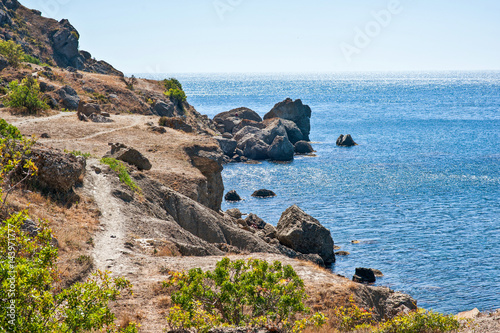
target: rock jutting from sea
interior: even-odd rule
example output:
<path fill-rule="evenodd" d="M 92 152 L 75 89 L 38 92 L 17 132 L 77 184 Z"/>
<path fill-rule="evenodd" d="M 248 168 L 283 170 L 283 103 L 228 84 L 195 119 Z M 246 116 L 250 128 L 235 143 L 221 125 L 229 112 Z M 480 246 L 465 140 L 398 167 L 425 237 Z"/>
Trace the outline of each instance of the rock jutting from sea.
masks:
<path fill-rule="evenodd" d="M 312 153 L 313 150 L 309 143 L 311 108 L 303 104 L 300 99 L 294 101 L 288 98 L 284 101 L 276 104 L 271 111 L 266 114 L 263 119 L 254 111 L 244 107 L 235 109 L 217 114 L 213 120 L 222 136 L 216 138 L 225 156 L 225 162 L 244 162 L 252 160 L 293 161 L 295 153 L 304 154 Z"/>

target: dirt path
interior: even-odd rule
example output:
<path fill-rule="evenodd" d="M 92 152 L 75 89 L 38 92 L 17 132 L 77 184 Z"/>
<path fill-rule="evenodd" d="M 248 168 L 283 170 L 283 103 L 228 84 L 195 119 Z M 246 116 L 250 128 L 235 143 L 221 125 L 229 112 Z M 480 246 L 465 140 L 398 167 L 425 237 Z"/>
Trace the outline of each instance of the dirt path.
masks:
<path fill-rule="evenodd" d="M 32 117 L 20 118 L 21 120 L 13 122 L 11 124 L 17 127 L 33 123 L 45 122 L 58 119 L 60 118 L 67 117 L 75 116 L 76 112 L 61 112 L 57 114 L 52 116 L 44 117 Z"/>

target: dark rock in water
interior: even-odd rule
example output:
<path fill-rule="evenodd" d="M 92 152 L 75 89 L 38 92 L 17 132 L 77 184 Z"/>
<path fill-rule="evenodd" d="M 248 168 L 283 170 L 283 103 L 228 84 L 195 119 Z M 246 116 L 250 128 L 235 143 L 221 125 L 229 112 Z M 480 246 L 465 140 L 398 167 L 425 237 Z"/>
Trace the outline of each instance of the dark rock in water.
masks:
<path fill-rule="evenodd" d="M 280 243 L 296 251 L 306 254 L 317 254 L 322 258 L 326 265 L 330 264 L 335 262 L 334 247 L 334 243 L 330 231 L 320 224 L 320 222 L 303 211 L 298 206 L 293 205 L 282 214 L 277 226 L 277 236 Z"/>
<path fill-rule="evenodd" d="M 218 142 L 220 147 L 226 156 L 233 157 L 237 146 L 237 142 L 236 141 L 232 139 L 220 138 L 216 138 L 216 139 Z"/>
<path fill-rule="evenodd" d="M 269 146 L 264 142 L 255 137 L 251 137 L 247 140 L 246 141 L 245 146 L 243 151 L 243 155 L 249 159 L 256 160 L 264 160 L 268 158 L 268 152 Z"/>
<path fill-rule="evenodd" d="M 376 269 L 371 269 L 376 277 L 383 277 L 384 275 L 380 270 Z"/>
<path fill-rule="evenodd" d="M 225 199 L 226 201 L 235 202 L 243 200 L 241 198 L 235 190 L 233 190 L 229 192 L 225 195 Z"/>
<path fill-rule="evenodd" d="M 254 111 L 248 108 L 242 107 L 240 108 L 239 108 L 224 112 L 217 114 L 213 119 L 216 123 L 220 123 L 221 122 L 225 119 L 231 118 L 235 118 L 251 120 L 253 121 L 260 122 L 262 121 L 262 118 Z"/>
<path fill-rule="evenodd" d="M 298 141 L 300 141 L 304 140 L 304 136 L 300 129 L 298 127 L 293 121 L 284 119 L 280 119 L 285 127 L 288 138 L 289 139 L 291 143 L 295 145 Z"/>
<path fill-rule="evenodd" d="M 242 129 L 242 128 L 250 126 L 251 127 L 259 128 L 260 129 L 264 129 L 266 125 L 261 122 L 259 122 L 252 120 L 244 119 L 242 120 L 238 120 L 238 121 L 234 123 L 234 126 L 232 130 L 232 133 L 236 133 Z"/>
<path fill-rule="evenodd" d="M 336 254 L 334 255 L 339 256 L 346 256 L 350 255 L 350 253 L 346 251 L 339 251 L 334 253 Z"/>
<path fill-rule="evenodd" d="M 314 150 L 309 142 L 303 141 L 298 141 L 295 145 L 294 147 L 295 153 L 300 154 L 310 154 L 314 152 Z"/>
<path fill-rule="evenodd" d="M 294 146 L 290 142 L 287 137 L 281 136 L 277 136 L 269 147 L 267 154 L 270 159 L 274 161 L 292 161 L 294 157 Z"/>
<path fill-rule="evenodd" d="M 267 144 L 272 144 L 276 137 L 280 136 L 287 137 L 286 128 L 283 123 L 283 119 L 273 119 L 264 121 L 266 127 L 260 132 L 255 135 Z"/>
<path fill-rule="evenodd" d="M 254 135 L 258 134 L 260 137 L 260 135 L 262 132 L 262 130 L 258 128 L 249 126 L 243 128 L 234 134 L 234 140 L 241 142 L 245 137 L 249 137 L 249 135 Z"/>
<path fill-rule="evenodd" d="M 337 146 L 348 147 L 356 146 L 358 144 L 356 143 L 355 143 L 350 134 L 346 135 L 340 135 L 336 142 Z"/>
<path fill-rule="evenodd" d="M 284 101 L 276 104 L 272 110 L 264 116 L 264 119 L 279 118 L 286 119 L 294 122 L 303 134 L 303 140 L 309 141 L 310 127 L 311 110 L 309 106 L 303 104 L 300 99 L 294 101 L 289 98 Z"/>
<path fill-rule="evenodd" d="M 151 170 L 152 166 L 149 160 L 141 153 L 134 148 L 130 148 L 123 144 L 119 143 L 108 143 L 111 147 L 111 151 L 106 154 L 105 157 L 111 157 L 123 161 L 127 163 L 136 166 L 140 170 Z"/>
<path fill-rule="evenodd" d="M 376 278 L 374 273 L 372 269 L 368 268 L 356 268 L 355 273 L 356 274 L 352 277 L 354 282 L 365 283 L 372 283 L 376 282 Z"/>
<path fill-rule="evenodd" d="M 255 191 L 252 195 L 252 197 L 265 198 L 275 197 L 276 195 L 273 191 L 264 189 L 262 189 Z"/>
<path fill-rule="evenodd" d="M 241 219 L 242 215 L 243 215 L 239 209 L 235 208 L 234 209 L 230 209 L 226 211 L 226 215 L 227 214 L 232 217 L 236 219 Z"/>
<path fill-rule="evenodd" d="M 264 229 L 266 225 L 266 222 L 256 215 L 254 214 L 249 214 L 249 215 L 245 220 L 245 221 L 249 227 L 250 226 L 253 227 L 257 229 Z"/>

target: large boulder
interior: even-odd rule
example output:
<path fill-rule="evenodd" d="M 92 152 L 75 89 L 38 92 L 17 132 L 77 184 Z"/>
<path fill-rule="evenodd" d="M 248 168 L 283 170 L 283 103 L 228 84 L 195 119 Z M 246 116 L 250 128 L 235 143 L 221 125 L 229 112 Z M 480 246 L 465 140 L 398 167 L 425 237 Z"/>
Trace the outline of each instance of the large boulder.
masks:
<path fill-rule="evenodd" d="M 302 101 L 299 99 L 295 101 L 289 98 L 284 101 L 276 104 L 272 110 L 264 116 L 264 119 L 279 118 L 286 119 L 294 122 L 299 128 L 303 135 L 303 140 L 309 141 L 310 127 L 311 109 L 308 105 L 303 105 Z"/>
<path fill-rule="evenodd" d="M 261 189 L 256 191 L 250 196 L 254 197 L 259 198 L 265 198 L 276 197 L 276 195 L 273 191 L 265 189 Z"/>
<path fill-rule="evenodd" d="M 296 251 L 306 254 L 318 254 L 327 265 L 335 262 L 334 247 L 334 243 L 330 231 L 320 224 L 320 222 L 303 211 L 298 206 L 293 205 L 282 214 L 277 226 L 277 236 L 280 243 Z"/>
<path fill-rule="evenodd" d="M 290 142 L 287 137 L 281 136 L 276 136 L 276 137 L 268 149 L 267 154 L 270 159 L 274 161 L 292 161 L 294 157 L 294 146 Z"/>
<path fill-rule="evenodd" d="M 82 114 L 88 117 L 93 114 L 100 114 L 101 110 L 99 105 L 94 103 L 87 103 L 83 101 L 80 101 L 77 109 L 78 115 Z"/>
<path fill-rule="evenodd" d="M 237 142 L 236 140 L 223 138 L 215 137 L 218 142 L 220 147 L 226 156 L 233 157 L 236 149 L 237 147 Z"/>
<path fill-rule="evenodd" d="M 153 113 L 156 115 L 164 117 L 171 117 L 175 116 L 175 105 L 170 101 L 161 101 L 161 100 L 156 102 L 153 108 Z"/>
<path fill-rule="evenodd" d="M 64 67 L 70 66 L 79 68 L 81 66 L 75 66 L 77 62 L 76 61 L 80 56 L 78 48 L 79 44 L 78 38 L 78 34 L 70 24 L 68 27 L 65 27 L 55 32 L 52 37 L 52 44 L 56 57 L 57 55 L 58 64 Z"/>
<path fill-rule="evenodd" d="M 376 277 L 373 270 L 368 268 L 356 268 L 355 273 L 352 280 L 355 282 L 362 283 L 375 283 L 376 281 Z"/>
<path fill-rule="evenodd" d="M 266 126 L 266 128 L 260 132 L 256 133 L 256 136 L 267 144 L 272 144 L 276 137 L 280 136 L 285 137 L 287 137 L 287 134 L 286 129 L 281 119 L 272 119 L 274 120 L 265 122 Z"/>
<path fill-rule="evenodd" d="M 7 59 L 2 55 L 0 55 L 0 71 L 1 71 L 9 66 L 9 63 Z"/>
<path fill-rule="evenodd" d="M 58 96 L 59 95 L 61 103 L 66 109 L 71 110 L 77 110 L 80 102 L 80 99 L 77 93 L 71 86 L 67 85 L 65 85 L 57 91 Z"/>
<path fill-rule="evenodd" d="M 296 124 L 292 121 L 284 119 L 280 119 L 285 127 L 288 138 L 292 144 L 294 144 L 305 139 L 303 134 Z"/>
<path fill-rule="evenodd" d="M 345 147 L 349 147 L 356 146 L 357 144 L 353 139 L 350 134 L 346 134 L 348 135 L 340 135 L 336 142 L 337 147 L 338 146 Z"/>
<path fill-rule="evenodd" d="M 266 127 L 264 123 L 246 119 L 243 119 L 233 123 L 234 126 L 231 131 L 225 131 L 231 133 L 236 133 L 242 129 L 243 128 L 248 126 L 253 127 L 260 128 L 258 129 L 263 129 Z"/>
<path fill-rule="evenodd" d="M 152 166 L 149 160 L 141 153 L 135 149 L 120 143 L 108 143 L 111 147 L 111 151 L 106 154 L 105 157 L 109 157 L 114 158 L 135 166 L 140 170 L 151 170 Z"/>
<path fill-rule="evenodd" d="M 224 197 L 226 201 L 233 202 L 237 202 L 242 200 L 238 193 L 234 190 L 230 190 Z"/>
<path fill-rule="evenodd" d="M 253 136 L 245 140 L 245 146 L 243 150 L 244 156 L 250 159 L 255 160 L 264 160 L 268 158 L 269 145 L 264 142 Z"/>
<path fill-rule="evenodd" d="M 310 143 L 306 141 L 298 141 L 295 145 L 294 147 L 296 155 L 297 154 L 310 154 L 314 152 L 314 150 Z"/>
<path fill-rule="evenodd" d="M 161 119 L 161 124 L 162 126 L 170 128 L 188 133 L 192 133 L 193 132 L 193 128 L 191 125 L 187 124 L 184 118 L 180 117 L 164 117 L 162 118 Z"/>
<path fill-rule="evenodd" d="M 243 139 L 249 137 L 249 135 L 256 136 L 262 136 L 262 130 L 255 127 L 245 127 L 236 133 L 235 132 L 233 139 L 237 141 L 239 146 Z"/>
<path fill-rule="evenodd" d="M 80 181 L 85 172 L 86 162 L 84 158 L 60 152 L 61 151 L 42 148 L 33 148 L 30 158 L 38 168 L 38 172 L 35 177 L 34 181 L 40 184 L 42 188 L 63 193 L 70 191 L 75 184 Z"/>
<path fill-rule="evenodd" d="M 216 115 L 213 120 L 217 123 L 218 123 L 228 118 L 237 118 L 243 120 L 243 119 L 252 120 L 257 122 L 261 122 L 262 118 L 254 111 L 248 108 L 242 107 L 240 108 L 234 109 L 229 111 L 223 112 Z"/>

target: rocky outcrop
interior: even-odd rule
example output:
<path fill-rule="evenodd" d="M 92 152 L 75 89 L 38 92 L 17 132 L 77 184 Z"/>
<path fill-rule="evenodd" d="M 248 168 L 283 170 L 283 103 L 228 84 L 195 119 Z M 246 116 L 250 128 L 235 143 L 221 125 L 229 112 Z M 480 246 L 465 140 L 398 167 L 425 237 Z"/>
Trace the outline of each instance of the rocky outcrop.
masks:
<path fill-rule="evenodd" d="M 75 155 L 63 153 L 57 150 L 42 148 L 33 148 L 30 157 L 38 169 L 38 173 L 34 178 L 35 182 L 45 189 L 58 192 L 65 193 L 71 190 L 75 184 L 81 181 L 85 172 L 86 162 L 83 157 L 75 157 Z"/>
<path fill-rule="evenodd" d="M 248 158 L 254 160 L 266 160 L 269 156 L 268 154 L 269 146 L 268 144 L 254 136 L 250 136 L 244 140 L 243 155 Z"/>
<path fill-rule="evenodd" d="M 311 110 L 309 106 L 303 104 L 300 99 L 294 101 L 289 98 L 284 101 L 276 104 L 271 111 L 264 116 L 264 119 L 280 118 L 292 121 L 297 125 L 303 135 L 303 140 L 309 141 L 310 127 Z"/>
<path fill-rule="evenodd" d="M 334 249 L 334 243 L 330 231 L 320 224 L 320 222 L 302 211 L 298 206 L 294 205 L 286 210 L 282 215 L 277 226 L 277 235 L 280 243 L 298 252 L 306 254 L 318 254 L 327 265 L 335 262 Z"/>
<path fill-rule="evenodd" d="M 353 288 L 353 290 L 357 303 L 366 308 L 372 309 L 376 319 L 381 320 L 385 318 L 391 318 L 402 312 L 406 312 L 417 309 L 417 301 L 408 295 L 400 292 L 396 292 L 386 287 L 378 287 L 362 285 L 359 284 L 357 288 Z"/>
<path fill-rule="evenodd" d="M 368 268 L 356 268 L 355 273 L 352 280 L 355 282 L 362 283 L 374 283 L 376 282 L 376 278 L 373 270 Z"/>
<path fill-rule="evenodd" d="M 265 189 L 261 189 L 256 191 L 252 194 L 252 197 L 262 198 L 266 198 L 275 197 L 276 195 L 273 191 Z"/>
<path fill-rule="evenodd" d="M 338 146 L 345 147 L 352 147 L 358 145 L 354 141 L 350 134 L 346 134 L 348 135 L 340 135 L 336 142 L 337 147 Z"/>
<path fill-rule="evenodd" d="M 242 200 L 241 198 L 235 190 L 232 190 L 227 193 L 224 198 L 226 201 L 233 202 L 237 202 Z"/>
<path fill-rule="evenodd" d="M 67 85 L 65 85 L 57 91 L 57 95 L 58 94 L 60 98 L 60 102 L 66 109 L 71 110 L 77 110 L 79 106 L 80 100 L 80 98 L 77 93 L 71 86 Z"/>
<path fill-rule="evenodd" d="M 309 142 L 303 141 L 297 141 L 299 142 L 295 143 L 294 149 L 296 154 L 310 154 L 314 152 L 314 150 Z"/>
<path fill-rule="evenodd" d="M 225 155 L 229 157 L 233 157 L 236 149 L 237 147 L 237 142 L 236 140 L 224 138 L 216 137 L 217 142 L 218 142 L 221 149 Z"/>
<path fill-rule="evenodd" d="M 187 133 L 191 133 L 194 131 L 192 126 L 186 123 L 186 121 L 181 117 L 164 117 L 161 122 L 162 126 L 163 126 L 174 129 L 175 130 L 179 130 Z"/>
<path fill-rule="evenodd" d="M 82 114 L 88 117 L 93 114 L 99 114 L 101 113 L 101 109 L 99 105 L 100 104 L 91 103 L 87 103 L 83 101 L 80 101 L 77 110 L 78 115 Z"/>
<path fill-rule="evenodd" d="M 140 170 L 151 170 L 152 166 L 149 160 L 141 153 L 135 149 L 120 143 L 108 143 L 111 147 L 111 151 L 106 154 L 105 157 L 109 157 L 114 158 L 135 166 Z"/>
<path fill-rule="evenodd" d="M 268 149 L 267 154 L 270 159 L 274 161 L 292 161 L 294 157 L 294 146 L 290 142 L 287 137 L 283 136 L 276 136 L 274 140 Z"/>
<path fill-rule="evenodd" d="M 174 117 L 175 115 L 175 104 L 170 101 L 164 101 L 158 100 L 155 104 L 153 108 L 153 114 L 163 117 Z"/>
<path fill-rule="evenodd" d="M 223 157 L 223 152 L 217 146 L 209 147 L 195 145 L 184 148 L 190 158 L 192 163 L 202 174 L 207 179 L 199 185 L 197 201 L 206 206 L 216 211 L 220 211 L 224 192 L 224 187 L 221 172 L 223 169 L 222 165 Z"/>

